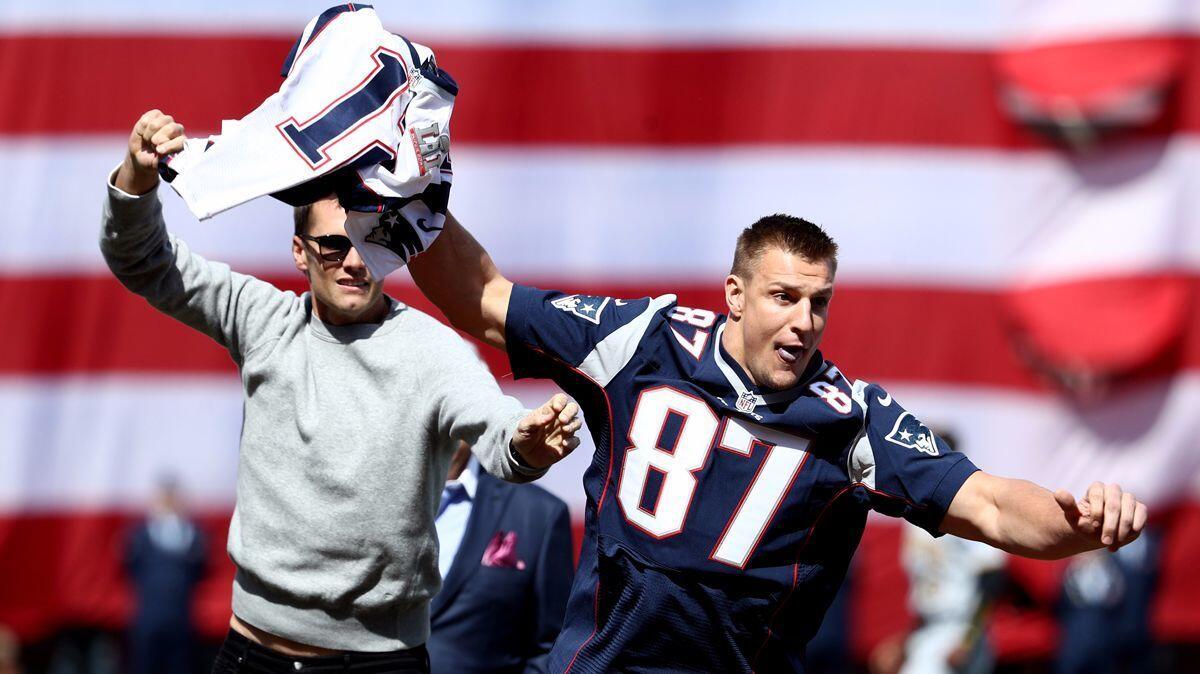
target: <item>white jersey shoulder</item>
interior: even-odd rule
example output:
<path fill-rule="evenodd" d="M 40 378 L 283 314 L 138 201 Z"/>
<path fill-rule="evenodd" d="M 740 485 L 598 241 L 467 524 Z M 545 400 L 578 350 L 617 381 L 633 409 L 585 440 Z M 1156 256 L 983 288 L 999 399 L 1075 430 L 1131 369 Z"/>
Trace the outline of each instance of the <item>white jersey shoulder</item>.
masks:
<path fill-rule="evenodd" d="M 602 339 L 579 365 L 579 369 L 601 387 L 607 386 L 632 359 L 638 347 L 650 326 L 655 315 L 676 302 L 676 295 L 668 294 L 651 299 L 643 311 Z"/>

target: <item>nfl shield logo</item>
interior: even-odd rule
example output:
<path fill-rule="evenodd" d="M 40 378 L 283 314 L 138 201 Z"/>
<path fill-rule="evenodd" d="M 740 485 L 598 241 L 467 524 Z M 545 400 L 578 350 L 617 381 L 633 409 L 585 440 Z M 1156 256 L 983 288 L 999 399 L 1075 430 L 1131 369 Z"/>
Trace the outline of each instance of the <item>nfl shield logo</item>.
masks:
<path fill-rule="evenodd" d="M 735 407 L 739 412 L 750 413 L 756 406 L 756 397 L 752 392 L 745 391 L 740 394 L 736 402 Z"/>

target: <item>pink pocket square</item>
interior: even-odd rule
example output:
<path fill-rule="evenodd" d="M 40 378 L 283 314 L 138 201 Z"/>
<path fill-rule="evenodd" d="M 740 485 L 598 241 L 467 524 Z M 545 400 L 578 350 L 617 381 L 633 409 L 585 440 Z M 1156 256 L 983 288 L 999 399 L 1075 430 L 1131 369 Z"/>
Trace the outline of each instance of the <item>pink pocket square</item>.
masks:
<path fill-rule="evenodd" d="M 488 543 L 480 563 L 485 567 L 514 568 L 518 570 L 524 570 L 526 566 L 525 562 L 518 557 L 516 551 L 517 536 L 515 532 L 498 531 Z"/>

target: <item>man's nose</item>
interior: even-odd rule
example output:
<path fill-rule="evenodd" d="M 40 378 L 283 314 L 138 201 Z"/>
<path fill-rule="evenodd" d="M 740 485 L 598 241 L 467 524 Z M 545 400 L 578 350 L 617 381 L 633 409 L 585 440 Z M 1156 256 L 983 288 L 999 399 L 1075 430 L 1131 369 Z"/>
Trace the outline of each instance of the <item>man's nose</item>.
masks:
<path fill-rule="evenodd" d="M 352 246 L 343 260 L 342 265 L 343 269 L 350 273 L 356 274 L 363 273 L 367 271 L 366 265 L 356 247 Z"/>
<path fill-rule="evenodd" d="M 806 299 L 802 299 L 795 307 L 792 314 L 789 327 L 794 331 L 803 336 L 810 334 L 813 329 L 813 319 L 811 302 Z"/>

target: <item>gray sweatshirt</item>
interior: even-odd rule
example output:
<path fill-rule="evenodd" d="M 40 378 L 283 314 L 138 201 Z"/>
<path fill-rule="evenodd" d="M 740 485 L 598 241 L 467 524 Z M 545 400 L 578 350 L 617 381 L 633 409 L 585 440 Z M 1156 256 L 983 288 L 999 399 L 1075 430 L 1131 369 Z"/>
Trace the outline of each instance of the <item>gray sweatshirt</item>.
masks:
<path fill-rule="evenodd" d="M 227 549 L 237 568 L 233 591 L 233 612 L 244 621 L 273 634 L 310 645 L 347 650 L 384 651 L 424 644 L 429 632 L 428 604 L 440 586 L 434 518 L 451 457 L 459 439 L 470 443 L 486 471 L 515 483 L 535 479 L 541 472 L 523 472 L 510 459 L 507 446 L 524 409 L 515 399 L 503 395 L 472 349 L 454 331 L 428 316 L 387 297 L 391 309 L 382 323 L 332 327 L 315 318 L 308 292 L 299 296 L 191 253 L 185 243 L 168 235 L 156 193 L 133 197 L 111 186 L 103 214 L 101 250 L 119 281 L 159 310 L 204 333 L 227 349 L 239 369 L 245 393 L 236 500 Z"/>

